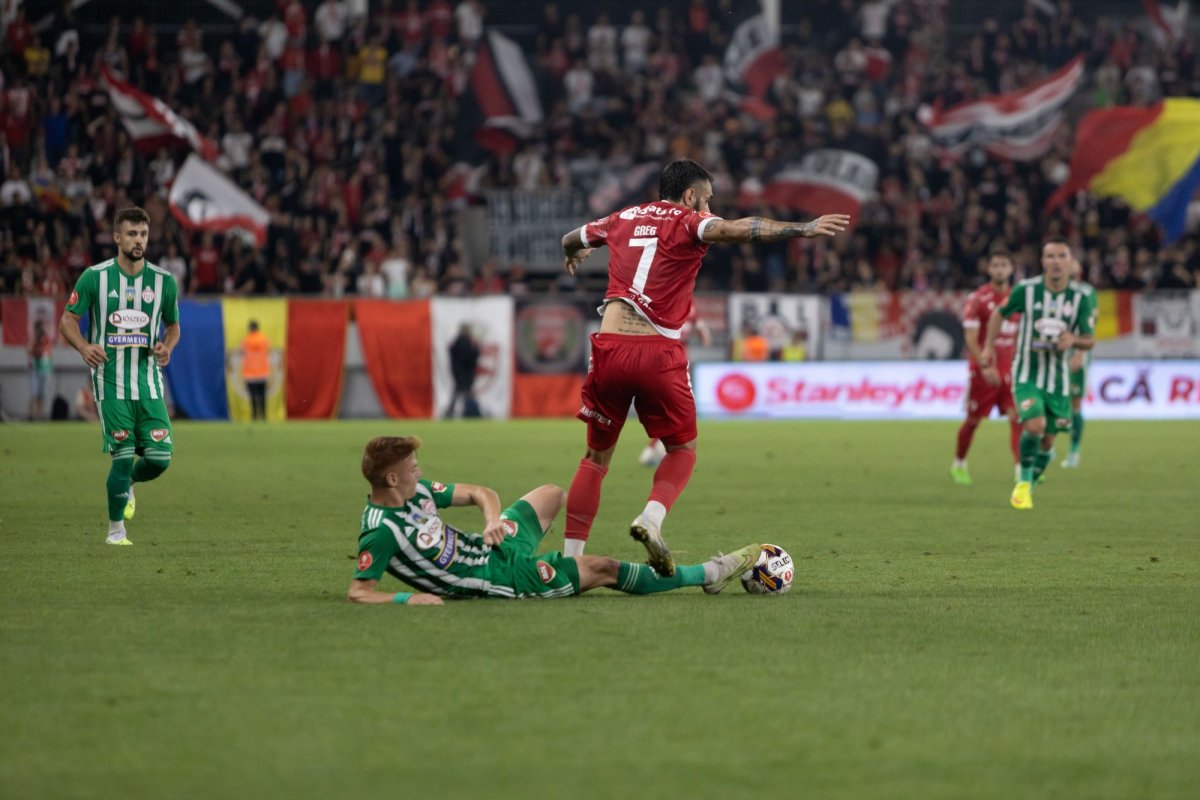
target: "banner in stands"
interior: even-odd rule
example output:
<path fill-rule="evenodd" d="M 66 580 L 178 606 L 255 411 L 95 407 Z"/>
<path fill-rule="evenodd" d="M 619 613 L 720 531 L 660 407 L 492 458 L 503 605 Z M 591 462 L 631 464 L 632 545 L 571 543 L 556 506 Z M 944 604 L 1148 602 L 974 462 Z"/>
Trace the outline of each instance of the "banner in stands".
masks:
<path fill-rule="evenodd" d="M 589 210 L 587 193 L 572 189 L 550 189 L 546 190 L 497 190 L 486 192 L 486 202 L 490 248 L 489 253 L 503 263 L 521 262 L 528 268 L 561 270 L 562 260 L 561 238 L 566 232 L 587 222 L 596 216 Z M 607 263 L 606 253 L 592 255 L 583 265 L 583 269 L 604 270 Z"/>
<path fill-rule="evenodd" d="M 710 418 L 961 419 L 967 375 L 965 362 L 936 362 L 864 362 L 700 364 L 695 367 L 694 385 L 699 415 Z M 1200 361 L 1096 360 L 1089 371 L 1089 392 L 1084 405 L 1085 417 L 1095 419 L 1200 419 Z"/>
<path fill-rule="evenodd" d="M 517 371 L 523 374 L 549 374 L 584 373 L 587 369 L 587 323 L 593 318 L 599 323 L 592 304 L 552 296 L 517 299 L 515 313 L 515 344 Z"/>
<path fill-rule="evenodd" d="M 1147 292 L 1136 295 L 1134 306 L 1137 336 L 1137 355 L 1143 357 L 1185 358 L 1200 355 L 1200 351 L 1197 347 L 1197 336 L 1200 331 L 1200 292 Z"/>
<path fill-rule="evenodd" d="M 778 360 L 782 351 L 789 343 L 803 342 L 809 358 L 818 357 L 821 351 L 821 317 L 820 313 L 822 298 L 815 296 L 780 294 L 733 293 L 728 300 L 728 327 L 731 338 L 742 337 L 744 326 L 748 324 L 766 339 L 772 360 Z"/>
<path fill-rule="evenodd" d="M 513 299 L 507 296 L 471 298 L 434 298 L 430 301 L 431 315 L 434 403 L 434 413 L 440 417 L 465 416 L 483 416 L 491 418 L 507 418 L 510 414 L 513 371 Z"/>

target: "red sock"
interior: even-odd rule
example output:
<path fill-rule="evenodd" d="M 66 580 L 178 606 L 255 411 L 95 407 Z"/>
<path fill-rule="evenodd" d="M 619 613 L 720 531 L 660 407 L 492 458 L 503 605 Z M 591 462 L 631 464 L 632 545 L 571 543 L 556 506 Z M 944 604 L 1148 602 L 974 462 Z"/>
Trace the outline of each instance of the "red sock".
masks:
<path fill-rule="evenodd" d="M 587 459 L 581 459 L 580 464 L 569 488 L 566 506 L 565 538 L 586 541 L 599 506 L 602 482 L 609 469 Z"/>
<path fill-rule="evenodd" d="M 696 462 L 696 451 L 692 449 L 669 450 L 657 468 L 654 476 L 652 489 L 648 500 L 660 502 L 668 511 L 685 488 L 694 470 Z"/>
<path fill-rule="evenodd" d="M 1020 422 L 1010 422 L 1010 445 L 1015 463 L 1020 463 L 1020 443 L 1023 427 Z"/>
<path fill-rule="evenodd" d="M 979 422 L 967 419 L 960 428 L 957 435 L 956 458 L 960 460 L 965 459 L 972 442 L 974 435 Z"/>

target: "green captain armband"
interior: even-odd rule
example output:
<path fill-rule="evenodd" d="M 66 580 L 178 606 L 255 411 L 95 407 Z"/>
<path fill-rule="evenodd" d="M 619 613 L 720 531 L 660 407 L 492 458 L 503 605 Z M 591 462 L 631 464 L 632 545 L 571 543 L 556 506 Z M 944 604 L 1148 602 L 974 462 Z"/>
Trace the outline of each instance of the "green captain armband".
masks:
<path fill-rule="evenodd" d="M 406 604 L 413 595 L 413 593 L 407 592 L 399 592 L 394 595 L 392 602 L 398 604 Z"/>

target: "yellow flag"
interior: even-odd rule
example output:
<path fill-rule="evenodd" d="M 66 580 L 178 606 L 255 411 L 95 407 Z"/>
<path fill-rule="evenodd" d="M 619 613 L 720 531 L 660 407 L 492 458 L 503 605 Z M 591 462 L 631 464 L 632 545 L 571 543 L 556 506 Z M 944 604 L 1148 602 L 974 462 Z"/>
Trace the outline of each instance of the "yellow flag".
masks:
<path fill-rule="evenodd" d="M 255 322 L 268 343 L 265 410 L 267 421 L 280 421 L 286 419 L 285 387 L 286 381 L 287 301 L 283 299 L 255 299 L 225 298 L 222 303 L 226 358 L 226 380 L 230 420 L 247 421 L 252 418 L 251 395 L 247 380 L 248 364 L 246 344 L 250 323 Z"/>

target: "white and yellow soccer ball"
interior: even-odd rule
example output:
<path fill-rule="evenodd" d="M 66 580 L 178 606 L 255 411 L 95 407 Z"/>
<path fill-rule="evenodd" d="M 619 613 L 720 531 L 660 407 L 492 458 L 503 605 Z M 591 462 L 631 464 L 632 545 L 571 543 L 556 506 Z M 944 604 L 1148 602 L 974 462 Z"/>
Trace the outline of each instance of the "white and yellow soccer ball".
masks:
<path fill-rule="evenodd" d="M 742 575 L 742 584 L 746 591 L 753 594 L 780 594 L 788 591 L 791 587 L 794 576 L 794 566 L 791 556 L 782 548 L 773 544 L 763 544 L 758 559 L 753 567 Z"/>

